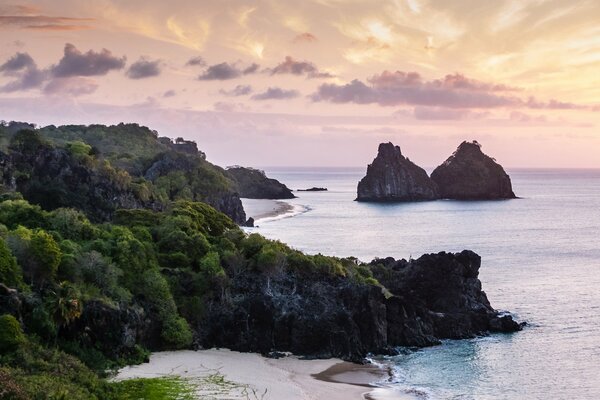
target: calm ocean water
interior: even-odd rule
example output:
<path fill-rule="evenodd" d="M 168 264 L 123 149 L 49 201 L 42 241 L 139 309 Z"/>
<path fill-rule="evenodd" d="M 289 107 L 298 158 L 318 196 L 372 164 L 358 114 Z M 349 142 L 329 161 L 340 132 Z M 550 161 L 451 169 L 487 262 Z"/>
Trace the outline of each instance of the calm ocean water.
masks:
<path fill-rule="evenodd" d="M 366 169 L 305 168 L 266 168 L 267 174 L 295 189 L 323 185 L 329 192 L 299 192 L 291 203 L 309 209 L 293 217 L 259 222 L 258 232 L 307 252 L 341 256 L 356 256 L 365 262 L 377 257 L 415 258 L 426 252 L 473 250 L 482 256 L 481 281 L 491 303 L 497 309 L 511 311 L 518 319 L 527 321 L 530 325 L 522 332 L 510 335 L 496 335 L 471 340 L 449 341 L 440 346 L 405 353 L 392 359 L 396 375 L 395 386 L 398 390 L 414 390 L 431 399 L 600 399 L 600 170 L 509 170 L 515 192 L 521 199 L 492 202 L 439 201 L 405 204 L 368 204 L 355 202 L 356 185 Z"/>

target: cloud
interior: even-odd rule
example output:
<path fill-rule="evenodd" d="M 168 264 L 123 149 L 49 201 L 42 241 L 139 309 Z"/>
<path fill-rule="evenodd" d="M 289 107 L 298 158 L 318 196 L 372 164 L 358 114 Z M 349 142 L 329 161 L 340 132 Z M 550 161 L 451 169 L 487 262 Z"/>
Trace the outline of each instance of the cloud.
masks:
<path fill-rule="evenodd" d="M 523 122 L 534 122 L 543 123 L 547 122 L 547 118 L 545 116 L 541 115 L 537 116 L 533 116 L 528 114 L 517 111 L 512 111 L 509 116 L 510 121 Z"/>
<path fill-rule="evenodd" d="M 0 66 L 0 71 L 3 75 L 16 78 L 16 79 L 0 87 L 0 92 L 12 92 L 31 89 L 41 86 L 46 77 L 46 72 L 39 70 L 33 58 L 28 53 L 17 53 Z"/>
<path fill-rule="evenodd" d="M 21 5 L 14 5 L 0 8 L 0 27 L 15 27 L 19 29 L 26 29 L 56 31 L 60 30 L 64 31 L 90 29 L 88 23 L 94 21 L 94 19 L 88 18 L 79 18 L 56 16 L 39 15 L 40 9 L 36 7 Z"/>
<path fill-rule="evenodd" d="M 162 60 L 155 60 L 153 61 L 143 57 L 137 61 L 130 66 L 126 73 L 127 76 L 131 79 L 141 79 L 160 75 L 161 71 Z"/>
<path fill-rule="evenodd" d="M 306 42 L 310 43 L 318 41 L 317 37 L 311 33 L 309 32 L 304 32 L 294 37 L 293 42 L 295 43 Z"/>
<path fill-rule="evenodd" d="M 475 112 L 465 109 L 461 109 L 451 108 L 418 106 L 414 108 L 413 113 L 415 119 L 420 120 L 462 120 L 471 119 L 469 120 L 482 119 L 490 114 L 486 112 Z"/>
<path fill-rule="evenodd" d="M 32 57 L 28 53 L 24 53 L 18 52 L 12 57 L 0 66 L 0 72 L 9 73 L 21 70 L 27 68 L 35 67 L 35 63 Z"/>
<path fill-rule="evenodd" d="M 163 98 L 167 98 L 175 96 L 177 93 L 176 91 L 171 89 L 164 92 L 162 96 Z"/>
<path fill-rule="evenodd" d="M 40 87 L 46 78 L 46 73 L 33 66 L 24 70 L 19 74 L 17 79 L 13 81 L 8 83 L 0 88 L 0 92 L 12 92 L 25 90 Z"/>
<path fill-rule="evenodd" d="M 408 105 L 453 108 L 484 108 L 526 106 L 521 99 L 502 93 L 518 89 L 507 86 L 483 82 L 467 78 L 460 74 L 448 75 L 441 79 L 426 81 L 417 72 L 405 72 L 399 71 L 393 72 L 385 71 L 380 74 L 376 74 L 367 80 L 368 84 L 356 79 L 346 84 L 322 84 L 312 96 L 313 101 L 326 101 L 337 103 L 378 104 L 384 106 Z"/>
<path fill-rule="evenodd" d="M 95 76 L 104 75 L 113 70 L 118 70 L 124 68 L 126 60 L 125 56 L 119 58 L 115 56 L 107 49 L 103 49 L 99 52 L 94 52 L 92 49 L 85 53 L 80 52 L 73 44 L 66 43 L 63 56 L 57 65 L 52 66 L 50 70 L 53 76 L 58 77 L 83 76 Z"/>
<path fill-rule="evenodd" d="M 202 66 L 202 67 L 206 66 L 206 62 L 205 61 L 202 57 L 198 56 L 194 57 L 193 57 L 188 60 L 185 65 L 188 66 Z"/>
<path fill-rule="evenodd" d="M 316 66 L 312 63 L 305 61 L 299 61 L 294 59 L 290 56 L 286 56 L 284 61 L 273 68 L 269 70 L 272 75 L 278 74 L 282 74 L 305 75 L 310 78 L 330 78 L 335 76 L 328 73 L 320 72 Z"/>
<path fill-rule="evenodd" d="M 247 95 L 253 92 L 252 86 L 248 85 L 237 85 L 236 87 L 230 90 L 228 90 L 222 89 L 218 92 L 224 95 L 234 97 L 246 95 Z"/>
<path fill-rule="evenodd" d="M 243 69 L 238 68 L 235 64 L 230 64 L 226 62 L 209 66 L 205 72 L 198 77 L 199 80 L 225 80 L 234 79 L 240 77 L 244 75 L 255 73 L 258 69 L 259 65 L 254 63 L 247 67 Z"/>
<path fill-rule="evenodd" d="M 226 112 L 247 111 L 248 107 L 241 103 L 219 102 L 215 102 L 217 103 L 214 103 L 213 107 L 215 111 Z"/>
<path fill-rule="evenodd" d="M 248 74 L 252 74 L 257 72 L 260 66 L 256 63 L 254 63 L 242 70 L 242 74 L 246 75 Z"/>
<path fill-rule="evenodd" d="M 92 93 L 96 91 L 99 85 L 92 79 L 81 77 L 70 77 L 68 78 L 57 78 L 53 79 L 45 86 L 43 90 L 45 94 L 55 95 L 58 94 L 67 94 L 75 97 Z"/>
<path fill-rule="evenodd" d="M 529 97 L 526 103 L 527 107 L 534 109 L 559 109 L 563 110 L 574 109 L 584 109 L 589 107 L 568 102 L 564 102 L 553 99 L 546 102 L 537 100 L 533 97 Z M 594 110 L 594 106 L 590 109 Z"/>
<path fill-rule="evenodd" d="M 259 93 L 250 97 L 254 100 L 267 100 L 278 99 L 276 100 L 285 99 L 297 98 L 300 94 L 297 90 L 287 90 L 275 87 L 269 87 L 265 92 Z"/>

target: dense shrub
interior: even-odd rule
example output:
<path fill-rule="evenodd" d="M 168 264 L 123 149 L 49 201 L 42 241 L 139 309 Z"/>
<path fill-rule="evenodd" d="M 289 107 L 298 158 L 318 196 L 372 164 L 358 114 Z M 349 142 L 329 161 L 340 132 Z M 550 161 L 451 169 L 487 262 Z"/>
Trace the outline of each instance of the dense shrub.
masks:
<path fill-rule="evenodd" d="M 0 352 L 13 351 L 21 344 L 25 342 L 25 337 L 19 323 L 14 316 L 6 314 L 1 316 L 0 317 Z"/>

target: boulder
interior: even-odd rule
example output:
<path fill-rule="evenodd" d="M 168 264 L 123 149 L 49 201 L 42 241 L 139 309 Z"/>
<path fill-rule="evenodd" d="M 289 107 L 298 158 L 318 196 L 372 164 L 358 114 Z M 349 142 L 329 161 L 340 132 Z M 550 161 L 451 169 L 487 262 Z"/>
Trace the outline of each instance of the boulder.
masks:
<path fill-rule="evenodd" d="M 444 163 L 436 168 L 431 175 L 431 179 L 436 183 L 441 198 L 461 200 L 480 200 L 511 199 L 516 197 L 513 191 L 510 178 L 501 165 L 481 151 L 481 146 L 477 141 L 470 142 L 464 141 L 458 148 Z"/>
<path fill-rule="evenodd" d="M 431 200 L 439 198 L 436 184 L 430 179 L 425 170 L 413 163 L 407 158 L 403 156 L 399 146 L 395 146 L 391 143 L 383 143 L 379 145 L 378 154 L 373 163 L 368 166 L 366 176 L 358 183 L 357 192 L 357 201 L 397 202 Z"/>

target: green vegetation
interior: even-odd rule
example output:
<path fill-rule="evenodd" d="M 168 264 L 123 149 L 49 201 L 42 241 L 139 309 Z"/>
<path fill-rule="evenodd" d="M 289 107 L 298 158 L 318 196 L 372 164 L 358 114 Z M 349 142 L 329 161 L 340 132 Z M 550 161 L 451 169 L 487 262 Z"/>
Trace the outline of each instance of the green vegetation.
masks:
<path fill-rule="evenodd" d="M 196 399 L 194 392 L 195 387 L 190 381 L 179 377 L 168 377 L 133 379 L 119 382 L 115 384 L 118 400 L 191 400 Z"/>
<path fill-rule="evenodd" d="M 187 382 L 173 378 L 110 383 L 103 379 L 106 370 L 130 363 L 143 362 L 150 350 L 189 348 L 201 328 L 207 307 L 228 297 L 232 278 L 246 272 L 263 275 L 267 282 L 282 273 L 337 279 L 351 279 L 357 283 L 378 285 L 369 270 L 353 259 L 342 259 L 320 255 L 308 256 L 277 241 L 268 240 L 257 234 L 246 234 L 228 217 L 207 204 L 195 201 L 227 188 L 229 180 L 201 156 L 174 153 L 167 141 L 157 139 L 156 133 L 136 125 L 48 127 L 39 131 L 27 130 L 11 131 L 11 125 L 0 125 L 0 146 L 12 153 L 10 163 L 18 172 L 16 189 L 5 181 L 0 194 L 0 390 L 0 398 L 23 399 L 153 399 L 188 398 L 190 387 Z M 186 172 L 172 171 L 150 181 L 130 175 L 144 169 L 165 154 L 176 162 L 193 160 L 193 167 Z M 159 207 L 148 207 L 140 200 L 137 207 L 124 207 L 120 196 L 162 200 Z M 62 163 L 54 175 L 51 170 L 53 165 L 37 165 L 40 153 Z M 113 167 L 113 163 L 130 171 Z M 80 171 L 67 176 L 67 171 Z"/>

